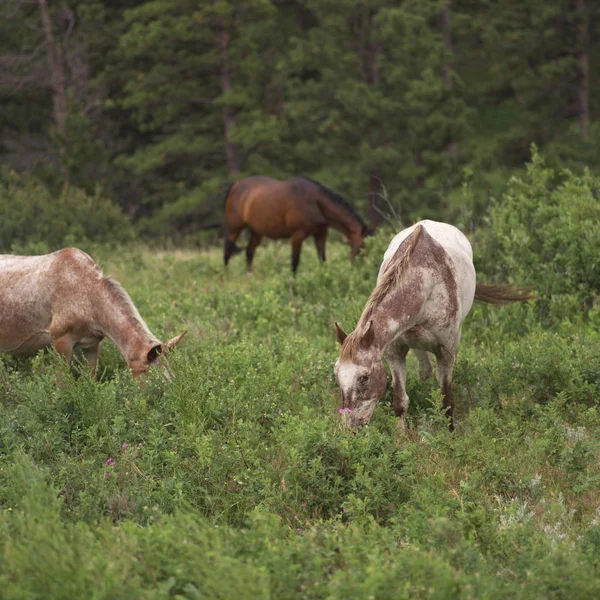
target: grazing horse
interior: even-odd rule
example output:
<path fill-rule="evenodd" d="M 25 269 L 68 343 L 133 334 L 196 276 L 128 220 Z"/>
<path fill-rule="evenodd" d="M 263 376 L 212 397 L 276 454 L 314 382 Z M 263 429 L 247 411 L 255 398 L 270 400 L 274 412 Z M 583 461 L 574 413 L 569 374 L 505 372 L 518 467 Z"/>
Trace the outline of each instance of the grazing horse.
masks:
<path fill-rule="evenodd" d="M 229 189 L 226 196 L 225 215 L 226 227 L 224 247 L 224 261 L 226 266 L 233 254 L 242 251 L 235 244 L 243 229 L 248 228 L 251 234 L 246 250 L 247 272 L 251 273 L 254 253 L 263 236 L 273 239 L 292 238 L 292 271 L 296 273 L 303 241 L 313 235 L 320 261 L 325 261 L 325 248 L 328 228 L 332 227 L 342 232 L 349 241 L 352 261 L 364 243 L 364 237 L 371 232 L 351 205 L 333 191 L 310 179 L 303 177 L 294 177 L 284 181 L 262 176 L 255 176 L 243 179 L 233 184 Z"/>
<path fill-rule="evenodd" d="M 128 295 L 119 283 L 105 276 L 89 255 L 75 248 L 67 248 L 47 255 L 33 256 L 0 255 L 0 351 L 21 355 L 31 355 L 43 348 L 51 345 L 70 362 L 74 348 L 81 348 L 91 370 L 94 374 L 100 352 L 102 340 L 107 337 L 117 345 L 136 379 L 148 370 L 152 364 L 160 362 L 160 355 L 177 344 L 184 333 L 163 344 L 152 334 Z"/>
<path fill-rule="evenodd" d="M 428 353 L 435 355 L 437 377 L 443 397 L 443 406 L 450 421 L 450 430 L 454 429 L 454 404 L 451 388 L 453 368 L 461 332 L 461 325 L 475 299 L 494 304 L 531 300 L 530 290 L 518 290 L 509 285 L 491 285 L 477 284 L 470 243 L 462 232 L 448 224 L 424 220 L 396 235 L 385 253 L 376 285 L 353 332 L 347 336 L 336 322 L 337 336 L 342 348 L 334 369 L 341 390 L 343 406 L 340 410 L 346 425 L 357 426 L 370 422 L 378 400 L 385 392 L 387 380 L 382 358 L 387 360 L 391 370 L 394 395 L 393 408 L 404 426 L 409 399 L 405 389 L 406 377 L 405 359 L 409 348 L 417 355 L 421 375 L 428 378 L 433 371 Z"/>

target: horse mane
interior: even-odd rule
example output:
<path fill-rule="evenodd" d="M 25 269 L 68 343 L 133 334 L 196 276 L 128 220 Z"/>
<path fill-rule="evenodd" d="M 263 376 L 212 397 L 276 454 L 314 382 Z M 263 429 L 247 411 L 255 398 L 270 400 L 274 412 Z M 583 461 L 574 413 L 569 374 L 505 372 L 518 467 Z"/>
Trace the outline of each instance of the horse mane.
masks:
<path fill-rule="evenodd" d="M 103 276 L 102 280 L 105 286 L 121 306 L 125 308 L 129 316 L 129 319 L 132 323 L 141 325 L 149 335 L 149 341 L 158 341 L 150 331 L 147 325 L 134 304 L 129 295 L 120 283 L 111 277 Z"/>
<path fill-rule="evenodd" d="M 419 223 L 410 235 L 400 244 L 395 253 L 388 263 L 380 280 L 371 294 L 355 329 L 346 339 L 342 347 L 340 359 L 354 359 L 359 347 L 364 327 L 369 320 L 376 308 L 392 290 L 396 288 L 410 267 L 410 260 L 423 230 L 423 226 Z"/>
<path fill-rule="evenodd" d="M 353 206 L 344 198 L 336 192 L 316 181 L 306 176 L 299 176 L 300 179 L 311 183 L 317 187 L 330 200 L 340 207 L 356 221 L 360 224 L 363 229 L 366 229 L 366 225 Z"/>

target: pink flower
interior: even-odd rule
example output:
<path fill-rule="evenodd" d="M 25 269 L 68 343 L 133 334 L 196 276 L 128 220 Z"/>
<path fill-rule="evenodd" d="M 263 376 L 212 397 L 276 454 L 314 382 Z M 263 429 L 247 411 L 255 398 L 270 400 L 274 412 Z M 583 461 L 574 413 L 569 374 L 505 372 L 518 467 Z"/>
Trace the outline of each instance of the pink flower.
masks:
<path fill-rule="evenodd" d="M 110 466 L 114 466 L 116 465 L 116 461 L 111 457 L 110 457 L 103 463 L 106 465 Z"/>
<path fill-rule="evenodd" d="M 337 411 L 341 414 L 350 413 L 352 413 L 352 409 L 348 408 L 341 408 Z"/>
<path fill-rule="evenodd" d="M 306 503 L 302 503 L 302 508 L 306 508 L 307 506 L 307 504 Z"/>
<path fill-rule="evenodd" d="M 110 475 L 110 473 L 106 472 L 105 471 L 104 476 L 105 479 L 109 477 Z"/>
<path fill-rule="evenodd" d="M 297 533 L 301 533 L 302 531 L 302 529 L 300 528 L 298 528 L 296 529 Z"/>
<path fill-rule="evenodd" d="M 125 450 L 128 446 L 128 444 L 127 443 L 123 443 L 121 447 L 122 450 Z"/>
<path fill-rule="evenodd" d="M 293 516 L 294 520 L 298 520 L 298 516 L 296 515 Z"/>

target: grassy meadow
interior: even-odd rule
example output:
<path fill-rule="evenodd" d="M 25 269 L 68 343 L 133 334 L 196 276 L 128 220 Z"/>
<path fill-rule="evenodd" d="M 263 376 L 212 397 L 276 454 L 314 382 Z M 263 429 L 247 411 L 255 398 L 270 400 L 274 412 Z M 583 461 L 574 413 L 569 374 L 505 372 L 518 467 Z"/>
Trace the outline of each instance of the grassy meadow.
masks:
<path fill-rule="evenodd" d="M 76 366 L 64 387 L 57 387 L 53 359 L 49 352 L 27 360 L 2 356 L 0 363 L 0 599 L 58 598 L 212 598 L 363 598 L 598 598 L 600 594 L 600 335 L 596 326 L 566 320 L 549 329 L 538 324 L 529 305 L 493 308 L 476 305 L 465 322 L 454 379 L 458 429 L 451 435 L 439 411 L 440 397 L 435 384 L 418 380 L 415 359 L 409 355 L 409 431 L 400 431 L 393 415 L 389 388 L 370 425 L 353 434 L 342 429 L 337 409 L 341 406 L 332 368 L 338 351 L 333 322 L 351 331 L 374 284 L 383 253 L 393 234 L 389 229 L 368 240 L 367 250 L 351 266 L 348 249 L 337 237 L 328 244 L 328 263 L 319 265 L 313 243 L 305 243 L 297 278 L 291 283 L 289 243 L 266 243 L 256 251 L 253 278 L 245 275 L 244 256 L 235 256 L 225 273 L 220 248 L 197 251 L 91 251 L 106 273 L 120 280 L 154 333 L 165 340 L 187 329 L 188 333 L 170 359 L 176 378 L 169 383 L 157 369 L 140 386 L 132 379 L 115 345 L 105 342 L 97 383 Z"/>

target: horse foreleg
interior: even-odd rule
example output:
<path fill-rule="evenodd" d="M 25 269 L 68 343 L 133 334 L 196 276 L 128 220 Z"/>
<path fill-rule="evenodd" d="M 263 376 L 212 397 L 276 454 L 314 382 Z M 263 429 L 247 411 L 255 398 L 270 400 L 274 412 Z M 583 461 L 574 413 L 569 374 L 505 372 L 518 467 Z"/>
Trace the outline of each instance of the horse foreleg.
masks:
<path fill-rule="evenodd" d="M 393 402 L 393 406 L 396 416 L 400 418 L 402 426 L 406 427 L 406 415 L 409 402 L 409 398 L 406 392 L 406 356 L 409 350 L 408 346 L 401 344 L 391 344 L 386 351 L 385 357 L 390 367 L 392 375 L 392 382 L 394 395 Z"/>
<path fill-rule="evenodd" d="M 68 333 L 58 337 L 52 337 L 52 344 L 57 353 L 62 354 L 65 358 L 69 366 L 72 358 L 74 344 L 71 335 Z M 64 385 L 63 377 L 64 373 L 58 361 L 55 362 L 57 373 L 57 379 L 60 386 Z"/>
<path fill-rule="evenodd" d="M 295 274 L 299 264 L 300 259 L 300 255 L 302 244 L 306 236 L 305 231 L 299 230 L 293 234 L 291 239 L 292 243 L 292 258 L 291 265 L 293 274 Z"/>
<path fill-rule="evenodd" d="M 246 249 L 246 253 L 247 273 L 252 275 L 252 264 L 255 251 L 262 239 L 262 236 L 251 230 L 251 236 L 248 245 Z"/>
<path fill-rule="evenodd" d="M 449 425 L 450 431 L 454 431 L 454 400 L 452 392 L 452 380 L 453 368 L 455 360 L 455 352 L 442 347 L 436 353 L 436 373 L 442 395 L 443 408 L 447 417 L 449 418 Z"/>
<path fill-rule="evenodd" d="M 96 376 L 96 370 L 99 357 L 101 349 L 102 341 L 100 341 L 97 345 L 92 347 L 83 349 L 83 354 L 88 364 L 88 368 L 92 377 L 95 378 Z"/>
<path fill-rule="evenodd" d="M 328 232 L 326 227 L 314 235 L 316 248 L 319 258 L 322 262 L 326 262 L 326 257 L 325 250 L 327 235 Z"/>

